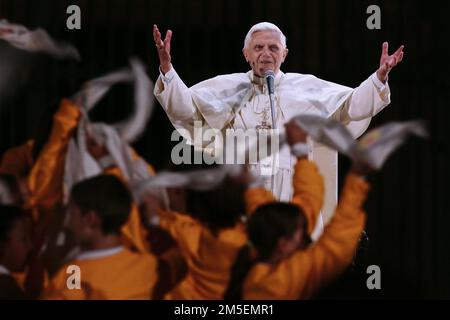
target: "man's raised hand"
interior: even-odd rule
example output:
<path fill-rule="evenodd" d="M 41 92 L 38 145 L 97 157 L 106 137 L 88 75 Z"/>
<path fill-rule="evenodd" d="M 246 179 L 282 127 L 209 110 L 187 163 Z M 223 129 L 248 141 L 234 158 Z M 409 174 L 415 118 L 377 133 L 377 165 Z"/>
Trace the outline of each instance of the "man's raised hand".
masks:
<path fill-rule="evenodd" d="M 402 44 L 393 55 L 388 55 L 388 42 L 384 42 L 382 46 L 382 52 L 380 60 L 380 65 L 377 71 L 377 76 L 380 81 L 384 83 L 388 80 L 388 74 L 396 65 L 402 61 L 404 54 L 403 50 L 404 46 Z"/>
<path fill-rule="evenodd" d="M 164 74 L 171 70 L 171 55 L 170 55 L 172 31 L 168 29 L 164 40 L 162 40 L 161 34 L 156 24 L 153 27 L 153 36 L 157 49 L 160 63 L 161 70 Z"/>

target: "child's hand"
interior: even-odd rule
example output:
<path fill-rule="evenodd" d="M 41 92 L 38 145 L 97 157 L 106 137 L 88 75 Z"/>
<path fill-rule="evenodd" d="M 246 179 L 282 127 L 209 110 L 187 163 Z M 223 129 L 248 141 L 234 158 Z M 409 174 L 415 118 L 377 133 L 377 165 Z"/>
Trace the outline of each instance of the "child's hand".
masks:
<path fill-rule="evenodd" d="M 153 218 L 158 216 L 158 210 L 163 207 L 160 199 L 154 195 L 148 192 L 144 194 L 143 194 L 141 198 L 140 207 L 141 214 L 146 224 L 150 224 L 153 219 Z"/>
<path fill-rule="evenodd" d="M 109 154 L 109 153 L 105 146 L 98 143 L 97 142 L 89 133 L 89 131 L 86 131 L 86 146 L 90 154 L 94 159 L 98 160 L 105 156 Z"/>
<path fill-rule="evenodd" d="M 307 139 L 307 134 L 292 120 L 285 124 L 285 125 L 287 141 L 290 146 L 293 146 L 298 143 L 306 143 Z"/>
<path fill-rule="evenodd" d="M 354 174 L 364 177 L 368 175 L 374 171 L 375 170 L 371 167 L 365 164 L 357 163 L 353 163 L 351 170 Z"/>

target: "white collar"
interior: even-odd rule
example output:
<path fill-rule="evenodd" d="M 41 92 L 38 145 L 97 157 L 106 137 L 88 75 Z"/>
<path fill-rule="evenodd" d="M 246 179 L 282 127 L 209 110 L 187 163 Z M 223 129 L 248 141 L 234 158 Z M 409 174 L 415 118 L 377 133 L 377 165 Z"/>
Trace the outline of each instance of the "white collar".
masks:
<path fill-rule="evenodd" d="M 10 275 L 10 272 L 5 266 L 1 265 L 0 266 L 0 275 Z"/>
<path fill-rule="evenodd" d="M 113 248 L 97 250 L 94 250 L 83 252 L 77 256 L 76 260 L 89 260 L 101 258 L 111 256 L 116 254 L 120 252 L 125 248 L 121 245 Z"/>
<path fill-rule="evenodd" d="M 248 75 L 252 83 L 259 85 L 266 85 L 266 81 L 264 77 L 260 77 L 254 74 L 253 70 L 248 71 Z M 280 82 L 284 74 L 280 69 L 275 75 L 275 86 L 277 86 Z"/>

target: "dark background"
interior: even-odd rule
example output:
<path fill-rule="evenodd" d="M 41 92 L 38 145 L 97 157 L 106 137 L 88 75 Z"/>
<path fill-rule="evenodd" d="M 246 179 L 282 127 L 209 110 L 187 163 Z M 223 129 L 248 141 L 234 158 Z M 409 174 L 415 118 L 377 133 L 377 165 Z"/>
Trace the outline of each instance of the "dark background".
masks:
<path fill-rule="evenodd" d="M 405 289 L 395 297 L 450 298 L 450 213 L 447 208 L 449 200 L 449 148 L 447 124 L 450 113 L 448 104 L 450 87 L 449 72 L 450 43 L 447 11 L 439 1 L 391 1 L 283 0 L 273 1 L 206 0 L 122 1 L 116 0 L 50 1 L 0 0 L 0 17 L 32 28 L 44 27 L 53 37 L 71 42 L 81 51 L 81 63 L 53 60 L 41 55 L 27 55 L 0 44 L 0 48 L 22 63 L 11 79 L 10 90 L 0 96 L 0 154 L 8 148 L 22 143 L 33 136 L 46 110 L 56 110 L 58 100 L 77 91 L 82 82 L 125 65 L 131 55 L 139 57 L 147 64 L 150 77 L 155 80 L 157 76 L 158 61 L 151 31 L 154 22 L 163 30 L 173 29 L 172 55 L 174 67 L 188 86 L 218 74 L 248 71 L 241 52 L 245 35 L 252 25 L 261 21 L 272 21 L 283 30 L 288 40 L 289 56 L 282 68 L 285 72 L 310 73 L 327 80 L 355 87 L 377 69 L 383 40 L 389 41 L 391 54 L 401 44 L 405 45 L 405 60 L 391 73 L 389 82 L 392 93 L 392 104 L 372 121 L 371 127 L 393 120 L 426 119 L 432 137 L 428 142 L 414 139 L 393 155 L 381 172 L 374 177 L 372 191 L 366 207 L 369 216 L 367 229 L 370 239 L 366 262 L 381 266 L 383 291 L 400 287 Z M 159 169 L 170 168 L 171 134 L 173 128 L 159 105 L 143 137 L 134 145 L 138 152 Z M 132 103 L 132 90 L 126 86 L 117 86 L 92 113 L 94 119 L 113 123 L 129 114 Z M 71 4 L 80 5 L 82 13 L 82 29 L 70 31 L 66 27 L 66 7 Z M 366 7 L 375 3 L 381 7 L 381 30 L 367 30 L 366 25 Z M 340 160 L 340 180 L 349 165 L 344 158 Z M 1 59 L 0 70 L 10 63 L 8 59 Z"/>

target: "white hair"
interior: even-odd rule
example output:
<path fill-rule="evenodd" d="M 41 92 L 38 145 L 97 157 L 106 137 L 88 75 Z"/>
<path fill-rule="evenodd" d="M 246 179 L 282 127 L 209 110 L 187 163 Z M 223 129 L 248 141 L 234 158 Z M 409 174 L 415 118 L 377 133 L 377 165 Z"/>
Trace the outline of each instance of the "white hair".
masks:
<path fill-rule="evenodd" d="M 282 31 L 274 24 L 267 22 L 261 22 L 251 27 L 246 36 L 244 42 L 244 48 L 248 48 L 253 33 L 260 31 L 274 31 L 278 33 L 279 34 L 280 42 L 284 49 L 285 47 L 286 49 L 286 38 Z"/>

